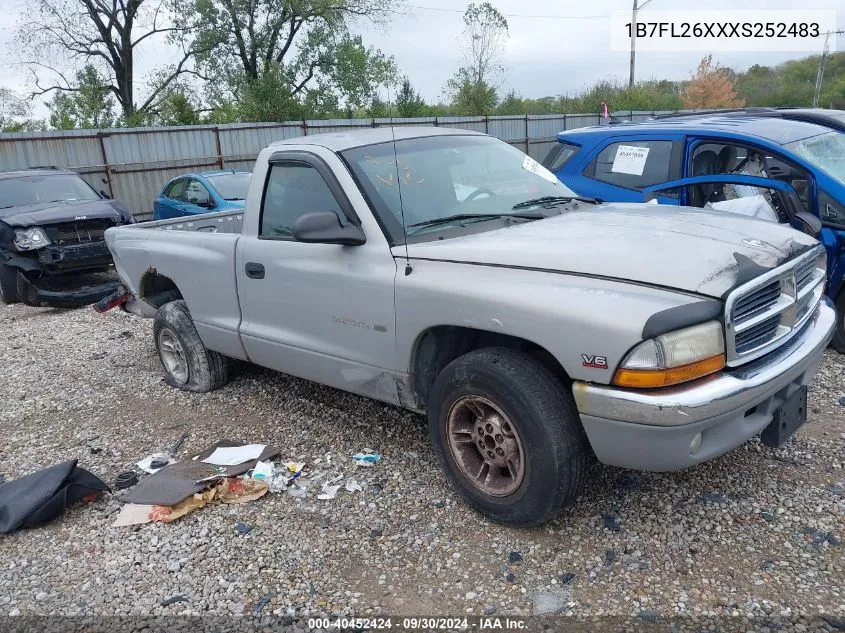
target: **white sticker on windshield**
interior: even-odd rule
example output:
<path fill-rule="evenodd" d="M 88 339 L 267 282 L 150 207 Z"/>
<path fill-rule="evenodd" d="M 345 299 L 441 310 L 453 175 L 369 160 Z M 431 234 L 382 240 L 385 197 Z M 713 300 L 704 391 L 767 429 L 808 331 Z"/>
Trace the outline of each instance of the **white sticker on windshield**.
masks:
<path fill-rule="evenodd" d="M 644 170 L 650 148 L 624 145 L 619 145 L 615 158 L 611 168 L 611 172 L 622 173 L 633 175 L 641 176 Z"/>
<path fill-rule="evenodd" d="M 554 174 L 531 157 L 526 155 L 522 167 L 527 170 L 538 175 L 552 183 L 558 183 L 557 177 Z"/>

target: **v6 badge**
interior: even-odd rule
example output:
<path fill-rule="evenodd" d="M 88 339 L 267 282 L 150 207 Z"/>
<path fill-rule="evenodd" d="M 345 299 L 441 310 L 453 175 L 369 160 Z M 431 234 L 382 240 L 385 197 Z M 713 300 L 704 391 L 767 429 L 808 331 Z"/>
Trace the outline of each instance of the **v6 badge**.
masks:
<path fill-rule="evenodd" d="M 607 361 L 606 357 L 593 355 L 581 354 L 582 362 L 582 366 L 599 369 L 608 369 Z"/>

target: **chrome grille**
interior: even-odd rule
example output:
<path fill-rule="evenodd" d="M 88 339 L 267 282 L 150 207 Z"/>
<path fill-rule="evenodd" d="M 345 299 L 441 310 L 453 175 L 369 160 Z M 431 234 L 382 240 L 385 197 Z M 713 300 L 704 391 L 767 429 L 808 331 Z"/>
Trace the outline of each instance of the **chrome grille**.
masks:
<path fill-rule="evenodd" d="M 819 247 L 735 289 L 728 297 L 726 303 L 726 342 L 728 366 L 736 366 L 760 357 L 784 343 L 803 326 L 813 313 L 821 298 L 826 277 L 826 259 L 824 249 Z"/>

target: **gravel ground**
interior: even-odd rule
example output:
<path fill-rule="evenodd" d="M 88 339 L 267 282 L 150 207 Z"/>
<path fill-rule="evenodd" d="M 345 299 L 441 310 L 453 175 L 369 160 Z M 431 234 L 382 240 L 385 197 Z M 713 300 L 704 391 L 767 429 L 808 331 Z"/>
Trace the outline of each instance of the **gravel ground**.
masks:
<path fill-rule="evenodd" d="M 334 501 L 319 501 L 313 488 L 304 500 L 277 493 L 241 507 L 209 506 L 175 522 L 115 529 L 110 525 L 121 506 L 119 493 L 71 510 L 49 526 L 0 538 L 0 614 L 125 615 L 254 614 L 303 618 L 317 614 L 465 614 L 528 615 L 548 610 L 580 616 L 729 616 L 803 618 L 812 630 L 820 615 L 845 619 L 845 446 L 845 359 L 829 350 L 811 392 L 810 423 L 785 447 L 775 452 L 754 441 L 713 462 L 676 474 L 642 474 L 596 465 L 589 475 L 587 490 L 564 517 L 536 530 L 513 529 L 493 524 L 467 507 L 449 488 L 430 450 L 422 418 L 392 407 L 256 367 L 237 364 L 231 384 L 212 394 L 187 394 L 164 385 L 151 339 L 151 321 L 114 311 L 107 314 L 0 306 L 2 380 L 0 384 L 0 470 L 9 480 L 73 457 L 107 482 L 145 455 L 167 449 L 184 430 L 190 432 L 183 455 L 224 437 L 281 446 L 283 456 L 326 470 L 326 453 L 331 455 L 331 472 L 358 478 L 364 492 L 341 491 Z M 349 456 L 367 447 L 383 453 L 384 459 L 372 469 L 355 468 Z M 237 522 L 253 528 L 246 535 L 235 532 Z"/>

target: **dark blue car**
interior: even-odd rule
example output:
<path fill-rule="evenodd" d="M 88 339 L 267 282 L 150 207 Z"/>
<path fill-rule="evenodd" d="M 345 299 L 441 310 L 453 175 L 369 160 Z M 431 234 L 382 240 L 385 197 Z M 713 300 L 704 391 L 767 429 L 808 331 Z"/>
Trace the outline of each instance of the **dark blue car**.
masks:
<path fill-rule="evenodd" d="M 252 173 L 229 170 L 220 170 L 193 174 L 186 174 L 173 179 L 166 184 L 154 202 L 153 219 L 156 220 L 201 214 L 213 211 L 230 211 L 244 208 L 246 196 Z"/>
<path fill-rule="evenodd" d="M 558 134 L 558 142 L 543 163 L 577 194 L 607 201 L 645 201 L 719 209 L 806 228 L 806 214 L 812 214 L 821 225 L 818 237 L 827 250 L 829 279 L 827 293 L 837 305 L 841 319 L 832 345 L 845 354 L 845 132 L 829 124 L 783 116 L 749 113 L 733 113 L 672 117 L 635 123 L 623 123 L 570 130 Z"/>

